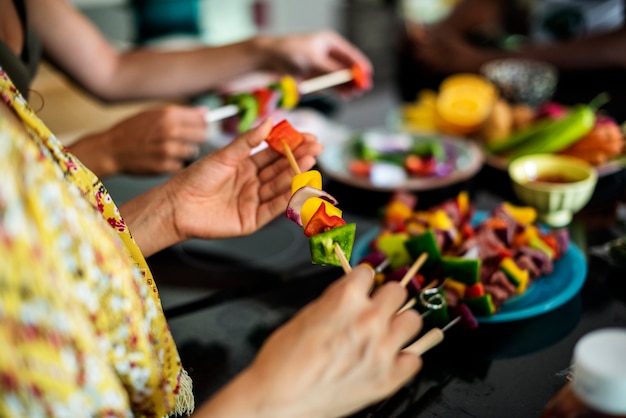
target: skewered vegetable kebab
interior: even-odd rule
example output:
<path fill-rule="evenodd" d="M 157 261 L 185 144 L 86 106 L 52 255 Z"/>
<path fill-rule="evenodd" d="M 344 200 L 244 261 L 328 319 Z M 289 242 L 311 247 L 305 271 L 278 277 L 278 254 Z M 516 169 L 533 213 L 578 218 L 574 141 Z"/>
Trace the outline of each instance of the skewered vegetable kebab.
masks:
<path fill-rule="evenodd" d="M 266 116 L 277 108 L 289 110 L 295 107 L 300 102 L 300 97 L 332 87 L 351 82 L 359 89 L 368 89 L 371 85 L 371 77 L 359 66 L 355 65 L 351 68 L 337 71 L 303 81 L 298 84 L 292 76 L 284 76 L 277 82 L 266 87 L 254 89 L 250 92 L 243 92 L 226 97 L 226 105 L 212 110 L 208 113 L 206 118 L 207 122 L 215 122 L 232 116 L 239 115 L 238 131 L 243 132 L 251 128 L 254 123 L 258 118 Z"/>
<path fill-rule="evenodd" d="M 295 129 L 286 119 L 274 126 L 266 141 L 269 146 L 281 154 L 287 157 L 295 174 L 292 180 L 291 189 L 292 195 L 286 211 L 287 218 L 302 226 L 304 233 L 309 239 L 309 244 L 311 260 L 314 264 L 340 266 L 348 273 L 351 269 L 349 263 L 354 241 L 356 229 L 356 224 L 346 222 L 342 217 L 342 211 L 336 206 L 338 202 L 334 197 L 322 190 L 322 180 L 321 173 L 315 169 L 301 173 L 291 151 L 303 142 L 302 134 Z"/>
<path fill-rule="evenodd" d="M 266 140 L 269 146 L 288 158 L 295 174 L 292 180 L 292 197 L 289 202 L 286 214 L 288 218 L 303 226 L 305 235 L 309 237 L 311 259 L 314 264 L 342 266 L 346 274 L 351 270 L 348 261 L 352 251 L 356 227 L 355 223 L 347 224 L 343 219 L 341 210 L 336 207 L 336 199 L 321 189 L 322 185 L 321 173 L 315 169 L 301 173 L 291 151 L 303 142 L 303 136 L 290 125 L 288 121 L 283 120 L 273 128 Z M 477 322 L 468 307 L 462 304 L 458 306 L 457 316 L 442 328 L 433 328 L 403 350 L 419 356 L 444 340 L 444 332 L 459 322 L 466 329 L 476 328 Z M 401 285 L 405 286 L 427 259 L 427 254 L 423 253 L 418 257 L 402 280 Z"/>

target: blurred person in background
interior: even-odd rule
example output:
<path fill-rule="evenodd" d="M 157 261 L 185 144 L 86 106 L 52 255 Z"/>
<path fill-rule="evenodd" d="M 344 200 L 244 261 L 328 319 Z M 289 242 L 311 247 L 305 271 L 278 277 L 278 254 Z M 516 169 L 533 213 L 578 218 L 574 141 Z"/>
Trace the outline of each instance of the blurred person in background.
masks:
<path fill-rule="evenodd" d="M 111 103 L 153 99 L 179 101 L 207 92 L 223 84 L 255 71 L 266 71 L 279 75 L 290 74 L 299 78 L 308 78 L 356 65 L 371 73 L 371 63 L 359 50 L 336 32 L 324 31 L 284 36 L 255 36 L 246 40 L 216 47 L 202 46 L 180 50 L 159 50 L 140 47 L 122 51 L 115 48 L 89 19 L 66 0 L 1 0 L 2 11 L 16 10 L 14 14 L 3 13 L 3 19 L 21 31 L 12 33 L 7 42 L 0 42 L 0 64 L 15 82 L 17 89 L 27 97 L 42 54 L 54 66 L 81 88 L 99 100 Z M 102 179 L 118 173 L 141 174 L 162 174 L 175 172 L 199 154 L 199 146 L 207 140 L 206 108 L 173 104 L 145 110 L 121 121 L 105 131 L 87 134 L 70 145 L 69 149 Z M 25 40 L 19 48 L 16 40 Z M 76 117 L 80 117 L 80 109 L 76 109 Z M 344 91 L 350 95 L 358 91 Z"/>
<path fill-rule="evenodd" d="M 450 74 L 462 72 L 479 72 L 482 65 L 490 61 L 505 58 L 526 58 L 552 63 L 558 70 L 558 84 L 552 99 L 565 105 L 589 102 L 600 93 L 607 92 L 611 99 L 602 109 L 620 123 L 626 121 L 626 97 L 622 88 L 626 70 L 626 32 L 623 0 L 529 0 L 460 0 L 439 21 L 425 24 L 411 20 L 411 16 L 405 16 L 407 29 L 403 32 L 397 57 L 397 69 L 399 93 L 404 102 L 414 101 L 419 90 L 428 88 L 436 90 L 442 80 Z"/>

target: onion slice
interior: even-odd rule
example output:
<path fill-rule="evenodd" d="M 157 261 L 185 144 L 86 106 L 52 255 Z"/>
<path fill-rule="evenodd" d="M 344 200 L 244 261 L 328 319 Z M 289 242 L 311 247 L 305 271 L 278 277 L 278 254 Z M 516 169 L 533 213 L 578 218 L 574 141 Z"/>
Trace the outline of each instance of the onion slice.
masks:
<path fill-rule="evenodd" d="M 289 200 L 286 212 L 287 218 L 295 222 L 300 226 L 303 226 L 300 214 L 303 205 L 305 201 L 312 197 L 318 197 L 329 202 L 333 205 L 337 205 L 338 201 L 333 196 L 322 190 L 309 186 L 303 186 L 294 193 Z"/>

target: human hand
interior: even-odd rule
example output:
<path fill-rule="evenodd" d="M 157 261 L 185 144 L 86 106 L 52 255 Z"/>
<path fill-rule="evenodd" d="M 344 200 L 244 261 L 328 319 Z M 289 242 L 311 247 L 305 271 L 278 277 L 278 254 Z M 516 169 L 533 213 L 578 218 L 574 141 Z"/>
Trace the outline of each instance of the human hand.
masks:
<path fill-rule="evenodd" d="M 284 417 L 333 417 L 346 416 L 393 394 L 416 374 L 421 366 L 421 358 L 401 351 L 418 333 L 422 325 L 421 317 L 413 309 L 396 314 L 407 298 L 407 291 L 397 282 L 388 282 L 370 296 L 374 274 L 370 267 L 359 265 L 350 273 L 331 284 L 321 296 L 303 309 L 293 318 L 270 336 L 249 368 L 220 395 L 216 399 L 216 405 L 240 395 L 261 416 Z"/>
<path fill-rule="evenodd" d="M 184 167 L 185 162 L 197 156 L 201 144 L 206 141 L 207 135 L 206 109 L 174 105 L 166 105 L 143 111 L 118 123 L 106 131 L 86 137 L 73 144 L 70 149 L 82 162 L 101 178 L 120 173 L 144 175 L 173 173 Z"/>
<path fill-rule="evenodd" d="M 407 36 L 410 43 L 411 53 L 418 65 L 427 67 L 431 70 L 445 74 L 451 74 L 459 72 L 477 72 L 482 64 L 491 58 L 489 53 L 473 46 L 455 32 L 437 28 L 424 27 L 408 21 L 407 26 Z"/>
<path fill-rule="evenodd" d="M 371 75 L 373 70 L 371 62 L 358 48 L 336 32 L 327 30 L 304 34 L 275 37 L 257 37 L 257 43 L 266 56 L 263 67 L 268 70 L 283 74 L 287 73 L 303 78 L 309 78 L 352 67 L 356 65 L 363 69 L 365 73 Z M 362 93 L 354 84 L 351 83 L 336 87 L 343 95 L 352 95 Z"/>
<path fill-rule="evenodd" d="M 286 158 L 268 147 L 252 155 L 251 151 L 266 139 L 272 127 L 271 120 L 266 120 L 258 126 L 248 131 L 223 148 L 216 151 L 197 161 L 186 169 L 176 174 L 167 185 L 169 193 L 173 200 L 174 224 L 181 240 L 192 238 L 221 238 L 245 235 L 254 232 L 285 211 L 291 194 L 291 180 L 294 175 Z M 303 133 L 305 140 L 293 153 L 301 170 L 309 170 L 315 163 L 315 157 L 322 151 L 322 147 L 313 135 Z"/>

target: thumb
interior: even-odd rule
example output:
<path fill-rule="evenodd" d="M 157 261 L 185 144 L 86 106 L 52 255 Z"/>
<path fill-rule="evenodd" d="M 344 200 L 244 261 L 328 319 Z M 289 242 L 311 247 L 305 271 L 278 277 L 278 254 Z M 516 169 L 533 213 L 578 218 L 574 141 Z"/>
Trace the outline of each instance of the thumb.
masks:
<path fill-rule="evenodd" d="M 225 159 L 237 162 L 248 157 L 253 149 L 262 143 L 269 135 L 273 126 L 272 120 L 268 117 L 258 126 L 249 130 L 235 138 L 229 145 L 222 149 Z"/>

